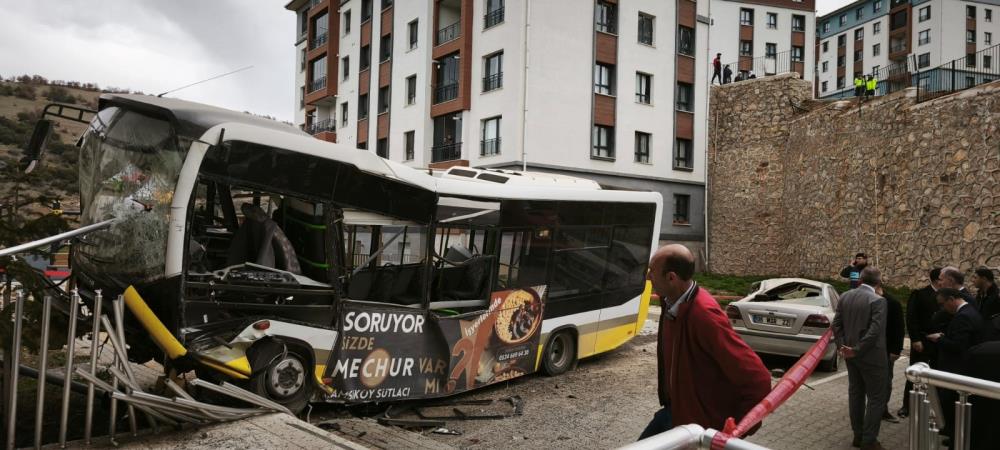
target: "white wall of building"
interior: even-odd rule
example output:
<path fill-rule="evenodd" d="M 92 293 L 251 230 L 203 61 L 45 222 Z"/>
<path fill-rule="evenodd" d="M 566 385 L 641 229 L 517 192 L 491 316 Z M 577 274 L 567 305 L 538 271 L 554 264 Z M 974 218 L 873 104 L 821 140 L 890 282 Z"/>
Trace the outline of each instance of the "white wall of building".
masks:
<path fill-rule="evenodd" d="M 431 93 L 431 74 L 434 66 L 430 63 L 433 44 L 432 2 L 400 1 L 394 3 L 393 22 L 392 92 L 389 139 L 390 154 L 388 159 L 416 167 L 425 167 L 430 160 L 430 152 L 432 133 L 432 127 L 429 117 Z M 416 76 L 416 98 L 414 104 L 406 105 L 406 78 L 412 75 Z M 408 162 L 405 158 L 405 132 L 414 130 L 414 158 Z M 418 33 L 417 46 L 411 49 L 409 45 L 408 24 L 417 20 Z M 369 149 L 376 150 L 371 143 Z"/>
<path fill-rule="evenodd" d="M 326 107 L 337 120 L 337 142 L 353 146 L 357 146 L 357 115 L 360 56 L 361 0 L 350 0 L 339 7 L 340 34 L 339 53 L 335 56 L 342 61 L 345 56 L 349 57 L 349 67 L 347 79 L 343 75 L 343 67 L 338 65 L 339 70 L 336 76 L 339 83 L 336 104 Z M 345 33 L 344 15 L 345 11 L 350 11 L 351 18 L 350 31 Z M 348 103 L 346 125 L 341 113 L 342 109 L 341 104 Z M 373 117 L 371 109 L 368 117 Z M 373 58 L 377 62 L 377 53 Z"/>
<path fill-rule="evenodd" d="M 812 79 L 814 75 L 813 65 L 815 49 L 816 24 L 814 12 L 728 0 L 713 0 L 709 3 L 712 23 L 710 29 L 710 44 L 709 57 L 705 64 L 711 71 L 711 63 L 717 53 L 722 53 L 722 64 L 735 64 L 730 67 L 735 73 L 738 69 L 735 65 L 739 58 L 740 9 L 746 8 L 754 10 L 753 58 L 766 56 L 766 43 L 775 43 L 778 54 L 791 51 L 792 15 L 801 15 L 805 17 L 805 43 L 803 47 L 804 75 L 805 79 Z M 773 29 L 767 27 L 767 13 L 777 14 L 777 28 Z"/>

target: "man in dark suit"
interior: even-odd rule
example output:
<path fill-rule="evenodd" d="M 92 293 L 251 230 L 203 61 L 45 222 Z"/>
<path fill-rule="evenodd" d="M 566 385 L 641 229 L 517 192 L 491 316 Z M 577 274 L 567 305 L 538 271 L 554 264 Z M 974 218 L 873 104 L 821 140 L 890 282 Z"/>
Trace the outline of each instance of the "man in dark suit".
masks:
<path fill-rule="evenodd" d="M 883 290 L 880 285 L 876 290 L 876 294 L 885 298 L 887 306 L 886 327 L 886 342 L 888 357 L 887 385 L 886 390 L 886 407 L 884 411 L 882 419 L 892 423 L 897 423 L 900 421 L 890 413 L 888 406 L 891 395 L 894 364 L 899 358 L 902 352 L 905 333 L 904 316 L 901 303 Z"/>
<path fill-rule="evenodd" d="M 1000 322 L 1000 290 L 996 283 L 995 276 L 992 269 L 985 267 L 980 267 L 974 271 L 973 284 L 977 289 L 976 300 L 977 308 L 986 324 L 987 335 L 983 339 L 990 340 L 995 340 L 1000 339 L 1000 330 L 997 326 Z"/>
<path fill-rule="evenodd" d="M 865 450 L 879 450 L 883 448 L 877 440 L 886 402 L 887 392 L 886 378 L 887 374 L 886 323 L 886 300 L 874 292 L 881 284 L 881 272 L 876 268 L 870 266 L 863 269 L 860 275 L 861 286 L 847 292 L 840 297 L 832 325 L 837 343 L 847 364 L 849 383 L 849 415 L 854 438 L 852 444 Z"/>
<path fill-rule="evenodd" d="M 966 359 L 969 349 L 983 341 L 984 323 L 978 311 L 966 300 L 961 292 L 952 288 L 942 288 L 937 293 L 937 298 L 942 309 L 953 316 L 945 331 L 928 335 L 927 339 L 938 344 L 938 369 L 945 371 L 961 374 L 967 373 Z M 942 434 L 949 437 L 953 437 L 954 427 L 954 403 L 957 398 L 957 393 L 951 390 L 939 389 L 939 394 L 942 410 L 945 420 L 945 425 L 942 430 Z"/>
<path fill-rule="evenodd" d="M 978 309 L 978 308 L 975 298 L 970 291 L 966 289 L 964 285 L 965 279 L 965 274 L 957 268 L 952 266 L 949 266 L 942 269 L 940 277 L 940 288 L 951 288 L 959 291 L 964 300 Z"/>
<path fill-rule="evenodd" d="M 936 345 L 925 338 L 928 335 L 942 330 L 935 326 L 933 320 L 934 316 L 940 309 L 936 297 L 936 292 L 939 287 L 941 268 L 932 268 L 929 273 L 930 284 L 920 289 L 912 291 L 907 302 L 906 315 L 906 326 L 911 342 L 910 355 L 910 364 L 925 362 L 936 368 Z M 907 380 L 905 385 L 901 408 L 897 413 L 899 417 L 909 417 L 909 401 L 908 396 L 913 386 L 912 382 Z"/>

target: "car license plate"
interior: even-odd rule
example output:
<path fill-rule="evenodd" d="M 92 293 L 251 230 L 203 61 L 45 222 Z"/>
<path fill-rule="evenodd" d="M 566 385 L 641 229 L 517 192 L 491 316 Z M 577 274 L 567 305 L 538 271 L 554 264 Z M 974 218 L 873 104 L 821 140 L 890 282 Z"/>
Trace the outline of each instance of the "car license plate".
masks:
<path fill-rule="evenodd" d="M 753 315 L 753 322 L 759 324 L 787 327 L 791 326 L 791 319 L 787 318 L 783 318 L 772 316 Z"/>

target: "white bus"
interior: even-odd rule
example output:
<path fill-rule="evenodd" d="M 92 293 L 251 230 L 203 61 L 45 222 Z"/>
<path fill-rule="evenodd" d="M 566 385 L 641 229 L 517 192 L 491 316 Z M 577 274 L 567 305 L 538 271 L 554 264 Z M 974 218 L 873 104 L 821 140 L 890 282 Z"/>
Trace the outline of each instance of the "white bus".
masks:
<path fill-rule="evenodd" d="M 614 349 L 633 337 L 644 324 L 651 292 L 645 278 L 649 256 L 658 241 L 662 203 L 661 194 L 614 188 L 583 179 L 539 173 L 453 168 L 438 176 L 380 158 L 371 152 L 318 140 L 292 127 L 240 113 L 174 99 L 135 95 L 104 95 L 81 143 L 79 168 L 83 226 L 115 218 L 112 228 L 89 235 L 73 250 L 73 274 L 86 297 L 103 288 L 105 298 L 125 293 L 130 354 L 140 361 L 156 357 L 168 368 L 235 380 L 297 411 L 310 401 L 361 403 L 444 396 L 539 371 L 557 375 L 571 368 L 576 360 Z"/>

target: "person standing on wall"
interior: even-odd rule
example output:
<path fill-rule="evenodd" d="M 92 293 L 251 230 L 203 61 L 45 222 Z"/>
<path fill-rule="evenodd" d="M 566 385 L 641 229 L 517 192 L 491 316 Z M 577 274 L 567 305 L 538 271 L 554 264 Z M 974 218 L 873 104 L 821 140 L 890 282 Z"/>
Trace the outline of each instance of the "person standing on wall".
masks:
<path fill-rule="evenodd" d="M 937 367 L 936 356 L 936 344 L 926 339 L 926 335 L 941 331 L 934 323 L 934 316 L 940 309 L 936 297 L 936 293 L 939 287 L 941 268 L 934 268 L 929 271 L 929 284 L 921 289 L 912 291 L 907 302 L 906 315 L 906 326 L 911 342 L 910 355 L 910 364 L 921 362 L 927 363 L 933 367 Z M 896 414 L 900 417 L 906 418 L 910 415 L 908 394 L 913 388 L 912 382 L 907 379 L 902 400 L 902 406 Z"/>
<path fill-rule="evenodd" d="M 712 296 L 692 279 L 695 268 L 695 258 L 688 248 L 677 244 L 663 246 L 652 257 L 647 275 L 664 308 L 660 318 L 657 344 L 658 394 L 662 408 L 656 412 L 639 439 L 644 439 L 671 429 L 674 424 L 697 424 L 706 428 L 722 429 L 730 416 L 737 422 L 771 391 L 771 376 L 759 357 L 733 329 L 726 315 Z"/>
<path fill-rule="evenodd" d="M 877 84 L 877 80 L 874 75 L 869 75 L 866 84 L 866 97 L 870 98 L 875 96 L 876 92 Z"/>
<path fill-rule="evenodd" d="M 729 66 L 730 65 L 726 65 L 723 72 L 722 84 L 728 84 L 732 82 L 732 71 Z"/>
<path fill-rule="evenodd" d="M 867 450 L 882 450 L 883 448 L 877 439 L 887 398 L 886 381 L 888 353 L 886 347 L 886 300 L 874 291 L 881 285 L 881 273 L 876 267 L 865 267 L 860 274 L 861 285 L 843 294 L 840 298 L 832 325 L 840 353 L 844 356 L 848 371 L 849 393 L 849 413 L 852 430 L 854 434 L 852 445 Z"/>
<path fill-rule="evenodd" d="M 891 396 L 894 364 L 899 358 L 902 353 L 905 331 L 905 322 L 903 310 L 901 303 L 891 295 L 884 291 L 882 284 L 875 288 L 876 294 L 882 297 L 886 300 L 887 311 L 886 322 L 886 344 L 888 356 L 888 365 L 885 401 L 886 405 L 881 419 L 893 423 L 898 423 L 899 421 L 889 410 L 888 406 Z M 906 395 L 905 390 L 903 396 L 905 401 Z"/>
<path fill-rule="evenodd" d="M 865 92 L 865 81 L 860 73 L 855 75 L 854 79 L 855 93 L 855 97 L 859 98 L 863 96 Z"/>
<path fill-rule="evenodd" d="M 859 251 L 856 255 L 852 263 L 841 270 L 840 276 L 849 280 L 851 290 L 860 286 L 860 275 L 864 268 L 868 266 L 866 253 L 860 252 Z"/>
<path fill-rule="evenodd" d="M 721 57 L 721 53 L 717 53 L 716 57 L 712 60 L 713 70 L 713 75 L 710 84 L 714 83 L 717 78 L 719 80 L 719 84 L 723 84 L 722 69 Z"/>

